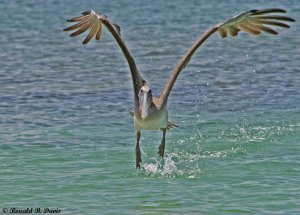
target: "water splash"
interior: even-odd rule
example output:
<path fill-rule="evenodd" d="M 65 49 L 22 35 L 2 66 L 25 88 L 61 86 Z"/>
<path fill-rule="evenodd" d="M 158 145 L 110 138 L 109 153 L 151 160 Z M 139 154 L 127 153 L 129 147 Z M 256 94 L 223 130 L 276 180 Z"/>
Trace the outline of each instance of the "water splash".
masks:
<path fill-rule="evenodd" d="M 182 171 L 177 168 L 176 163 L 173 159 L 173 156 L 174 158 L 175 154 L 169 154 L 171 155 L 167 155 L 165 159 L 154 159 L 154 163 L 145 163 L 143 166 L 144 171 L 145 169 L 145 175 L 148 177 L 159 176 L 165 178 L 172 178 L 176 176 L 177 175 L 181 175 L 182 173 Z"/>
<path fill-rule="evenodd" d="M 245 144 L 246 143 L 261 143 L 266 141 L 269 142 L 274 142 L 278 141 L 281 136 L 285 136 L 293 134 L 295 129 L 296 125 L 291 124 L 282 122 L 275 122 L 271 124 L 254 124 L 248 123 L 242 122 L 244 123 L 239 124 L 234 127 L 233 127 L 228 131 L 222 131 L 220 137 L 221 138 L 228 142 L 235 143 Z"/>
<path fill-rule="evenodd" d="M 233 147 L 229 149 L 215 150 L 202 150 L 186 151 L 180 148 L 174 149 L 174 152 L 167 155 L 162 159 L 153 158 L 142 166 L 142 170 L 144 170 L 139 173 L 144 177 L 149 178 L 178 178 L 182 177 L 191 179 L 192 178 L 198 178 L 203 172 L 203 168 L 210 159 L 217 159 L 224 158 L 233 154 L 246 152 L 240 147 L 236 148 Z"/>

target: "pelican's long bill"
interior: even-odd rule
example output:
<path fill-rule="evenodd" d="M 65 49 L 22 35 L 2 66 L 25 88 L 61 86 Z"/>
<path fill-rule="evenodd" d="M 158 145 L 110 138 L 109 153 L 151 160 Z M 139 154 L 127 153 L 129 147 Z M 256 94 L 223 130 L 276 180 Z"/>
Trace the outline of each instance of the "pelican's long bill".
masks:
<path fill-rule="evenodd" d="M 142 119 L 146 119 L 149 115 L 149 111 L 151 106 L 152 100 L 152 96 L 150 88 L 146 85 L 145 85 L 141 87 L 139 94 L 139 99 L 141 115 Z"/>
<path fill-rule="evenodd" d="M 142 95 L 141 111 L 141 115 L 143 119 L 147 118 L 149 114 L 149 111 L 150 105 L 148 101 L 149 101 L 149 94 L 148 92 L 144 92 L 143 97 Z"/>

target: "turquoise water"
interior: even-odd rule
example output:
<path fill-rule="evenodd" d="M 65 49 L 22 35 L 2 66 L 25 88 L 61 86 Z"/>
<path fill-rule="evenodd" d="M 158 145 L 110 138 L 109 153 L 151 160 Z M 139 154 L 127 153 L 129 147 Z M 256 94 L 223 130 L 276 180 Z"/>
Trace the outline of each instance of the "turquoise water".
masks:
<path fill-rule="evenodd" d="M 293 23 L 291 29 L 279 29 L 280 35 L 276 36 L 263 35 L 256 37 L 243 34 L 236 38 L 222 39 L 216 34 L 199 49 L 176 83 L 169 101 L 170 119 L 181 127 L 167 133 L 166 155 L 164 161 L 158 158 L 157 151 L 162 135 L 160 131 L 143 131 L 141 145 L 143 162 L 141 170 L 136 170 L 134 153 L 135 135 L 132 119 L 126 110 L 132 107 L 131 81 L 129 71 L 115 42 L 106 31 L 101 41 L 82 46 L 83 37 L 73 39 L 61 30 L 68 25 L 64 21 L 90 8 L 106 15 L 121 26 L 123 37 L 136 60 L 139 69 L 151 85 L 153 93 L 158 95 L 162 89 L 171 69 L 192 43 L 206 28 L 242 11 L 255 8 L 279 7 L 287 10 L 290 17 L 300 20 L 300 3 L 296 1 L 259 1 L 243 2 L 235 0 L 227 1 L 174 1 L 166 3 L 159 1 L 29 1 L 0 1 L 0 58 L 0 215 L 3 208 L 48 208 L 61 210 L 60 214 L 287 214 L 300 214 L 300 77 L 299 72 L 300 42 L 298 22 Z"/>

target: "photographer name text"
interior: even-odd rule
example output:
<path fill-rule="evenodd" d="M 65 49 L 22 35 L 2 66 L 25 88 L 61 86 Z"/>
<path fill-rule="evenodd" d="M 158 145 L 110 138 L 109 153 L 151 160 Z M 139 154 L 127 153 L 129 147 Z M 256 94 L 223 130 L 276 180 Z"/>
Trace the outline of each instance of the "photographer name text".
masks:
<path fill-rule="evenodd" d="M 2 210 L 3 214 L 58 214 L 62 211 L 60 209 L 56 208 L 55 209 L 51 208 L 18 208 L 3 208 Z"/>

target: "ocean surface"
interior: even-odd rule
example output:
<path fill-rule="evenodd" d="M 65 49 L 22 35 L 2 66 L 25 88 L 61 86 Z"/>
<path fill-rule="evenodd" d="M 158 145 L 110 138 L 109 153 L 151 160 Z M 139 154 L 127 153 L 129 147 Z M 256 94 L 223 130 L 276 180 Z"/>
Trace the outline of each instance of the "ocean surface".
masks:
<path fill-rule="evenodd" d="M 32 1 L 0 1 L 0 211 L 0 215 L 18 210 L 33 209 L 33 213 L 43 209 L 56 210 L 56 214 L 85 215 L 114 214 L 300 214 L 300 26 L 300 2 L 295 0 L 277 1 L 240 1 L 236 0 L 222 1 L 217 0 L 203 1 L 151 1 L 147 0 L 115 1 L 94 0 L 86 1 Z M 143 161 L 141 170 L 135 169 L 135 132 L 132 119 L 127 110 L 132 108 L 132 84 L 128 66 L 112 36 L 105 30 L 101 41 L 93 41 L 84 47 L 81 43 L 85 37 L 71 38 L 62 29 L 70 25 L 64 21 L 90 9 L 106 15 L 122 28 L 122 35 L 141 72 L 152 88 L 154 95 L 159 95 L 173 67 L 197 38 L 209 27 L 246 10 L 280 7 L 288 11 L 288 15 L 297 20 L 290 29 L 277 29 L 280 35 L 274 36 L 263 34 L 257 37 L 241 33 L 238 37 L 222 39 L 218 34 L 213 35 L 197 52 L 177 80 L 169 100 L 169 119 L 180 127 L 167 132 L 166 156 L 162 161 L 157 154 L 162 135 L 162 131 L 142 131 L 141 148 Z"/>

